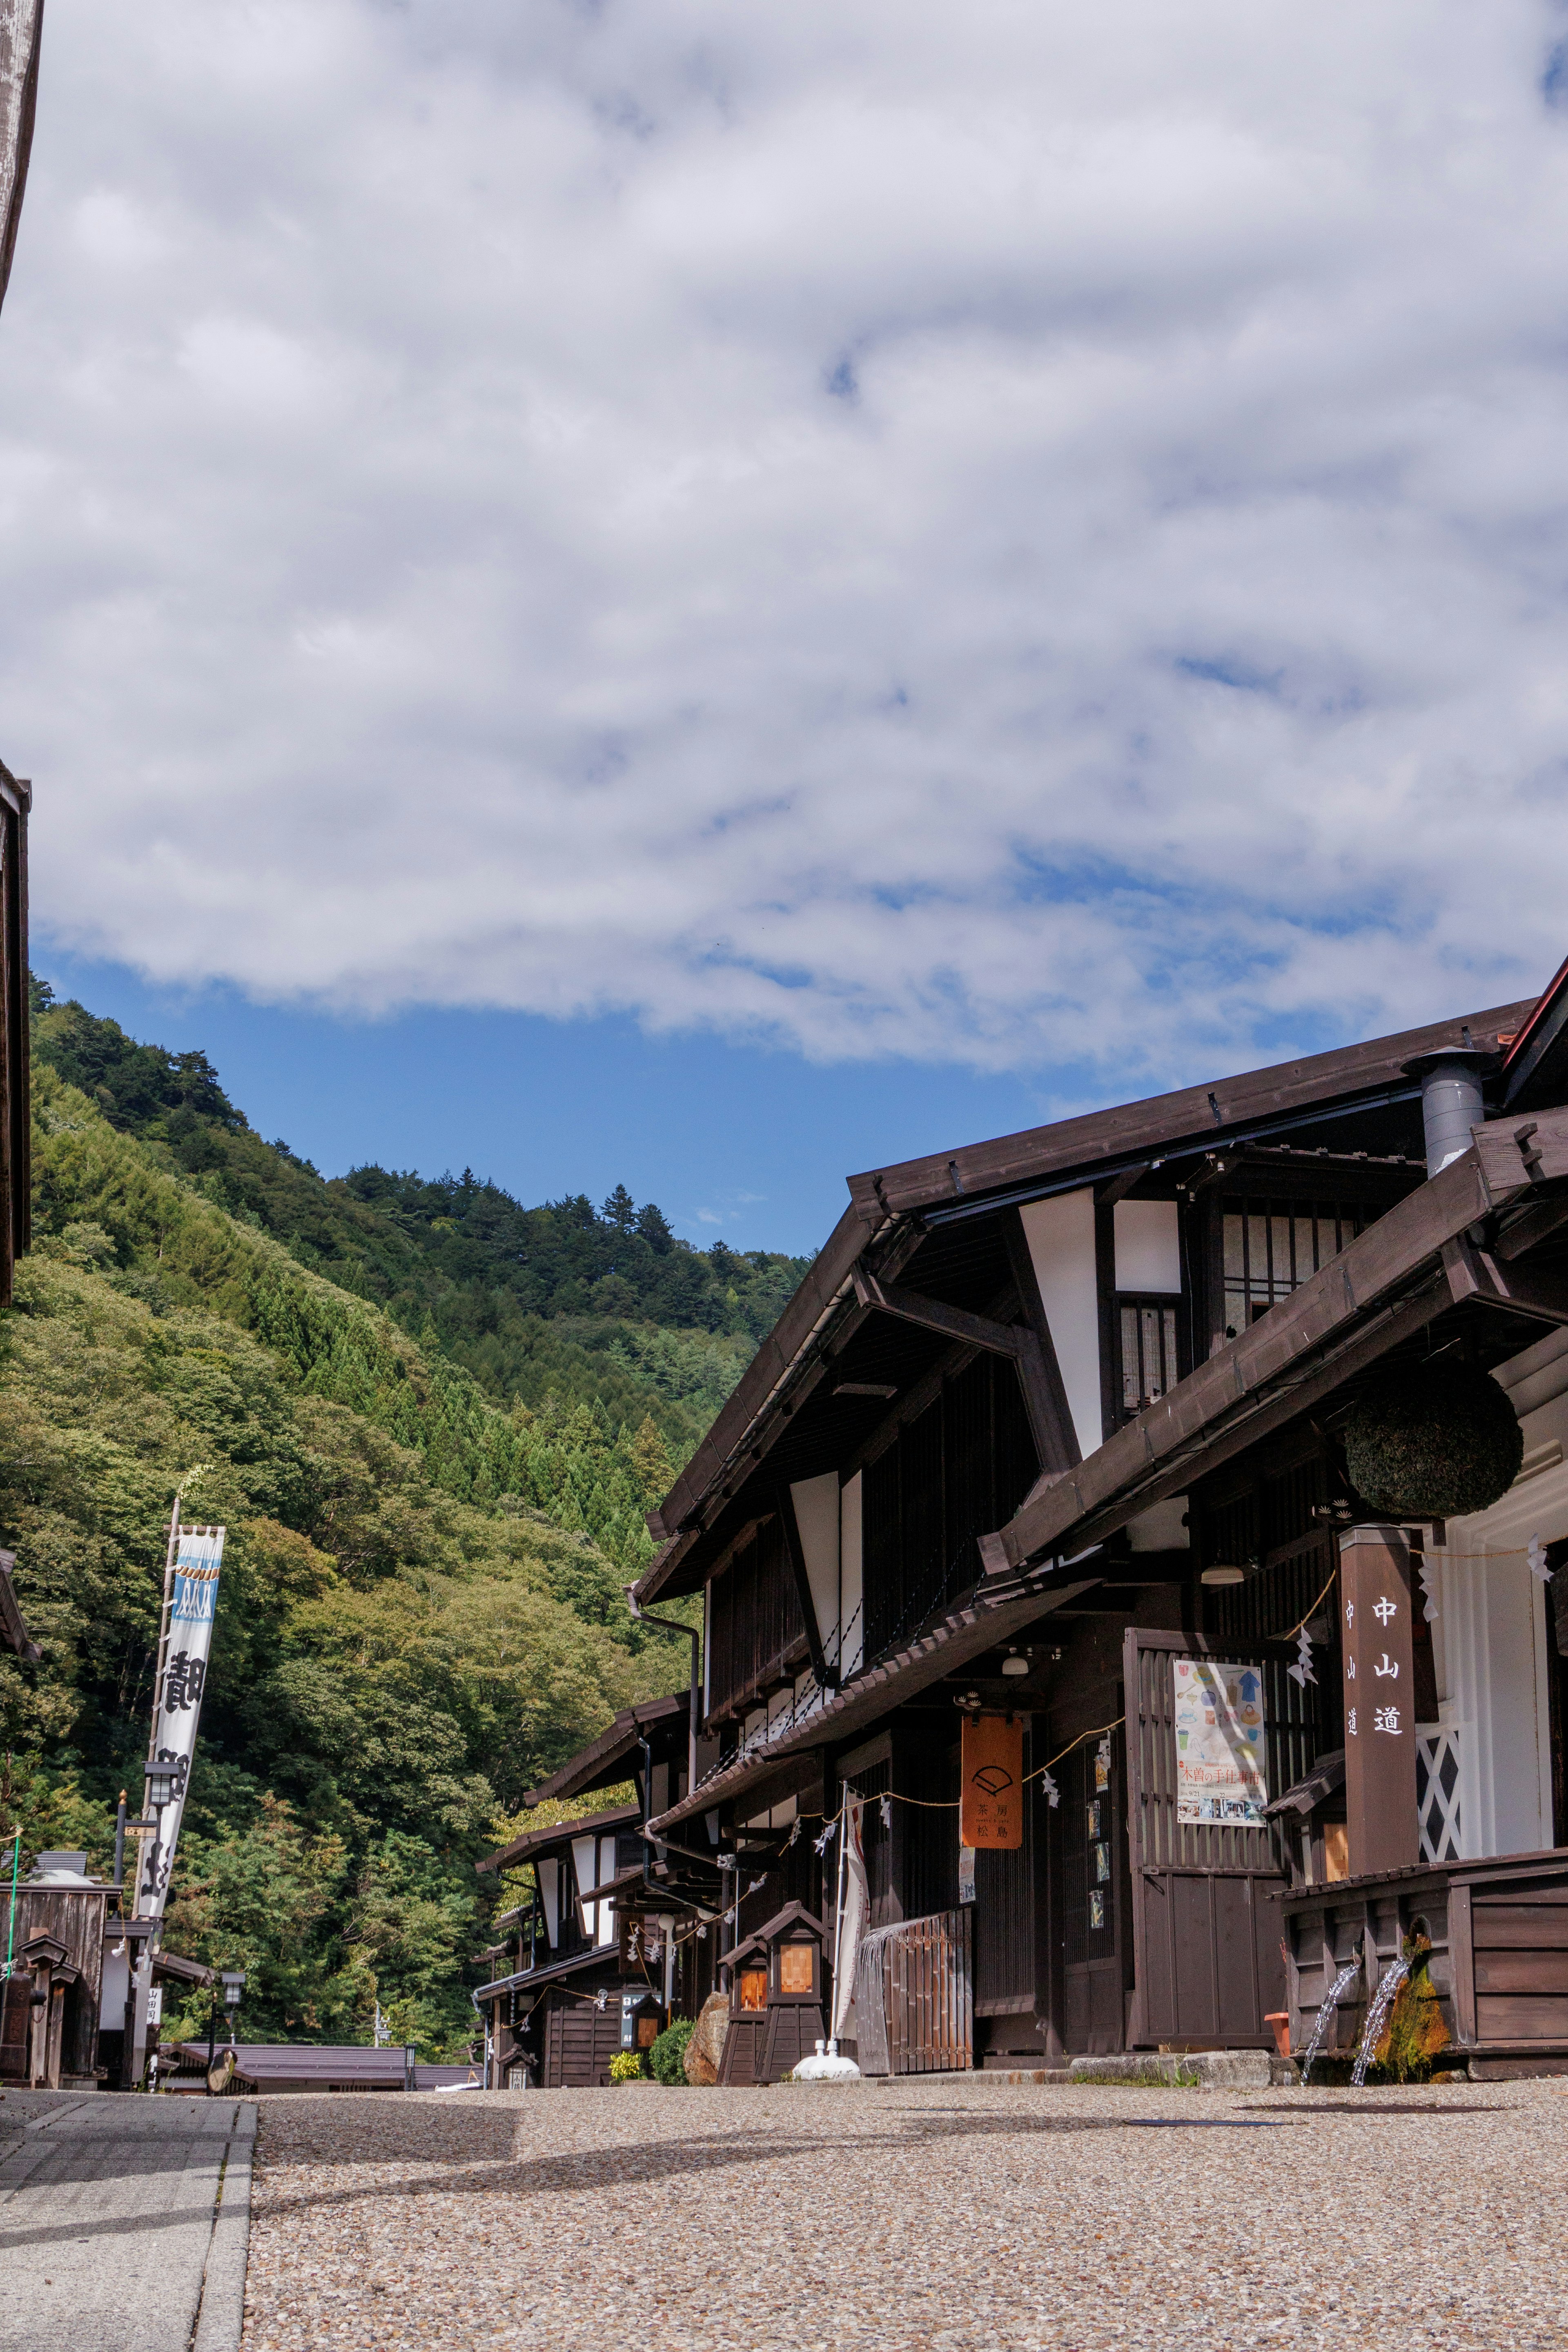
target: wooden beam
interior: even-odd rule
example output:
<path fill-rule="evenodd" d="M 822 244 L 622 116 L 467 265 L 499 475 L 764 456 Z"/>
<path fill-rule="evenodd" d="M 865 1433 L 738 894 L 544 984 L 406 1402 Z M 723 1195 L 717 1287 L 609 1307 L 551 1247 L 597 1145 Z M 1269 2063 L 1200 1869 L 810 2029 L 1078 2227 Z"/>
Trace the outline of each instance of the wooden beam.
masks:
<path fill-rule="evenodd" d="M 1144 1161 L 1123 1170 L 1115 1176 L 1105 1180 L 1096 1187 L 1096 1202 L 1110 1208 L 1126 1197 L 1150 1171 L 1152 1162 Z"/>
<path fill-rule="evenodd" d="M 1530 1204 L 1503 1225 L 1493 1246 L 1493 1255 L 1500 1260 L 1510 1260 L 1522 1255 L 1558 1231 L 1568 1220 L 1568 1191 Z"/>
<path fill-rule="evenodd" d="M 828 1668 L 799 1531 L 792 1488 L 785 1483 L 778 1488 L 777 1507 L 785 1550 L 791 1567 L 803 1615 L 813 1672 L 820 1688 L 836 1687 L 837 1674 Z"/>
<path fill-rule="evenodd" d="M 1097 1307 L 1101 1405 L 1101 1440 L 1108 1439 L 1124 1420 L 1119 1391 L 1120 1337 L 1117 1316 L 1114 1217 L 1114 1205 L 1100 1199 L 1097 1192 L 1093 1210 Z"/>
<path fill-rule="evenodd" d="M 1455 1303 L 1474 1302 L 1555 1325 L 1568 1325 L 1568 1283 L 1551 1273 L 1509 1264 L 1500 1265 L 1493 1254 L 1478 1247 L 1463 1234 L 1445 1244 L 1441 1255 L 1450 1292 Z"/>
<path fill-rule="evenodd" d="M 1082 1459 L 1046 1309 L 1019 1211 L 1012 1210 L 1002 1214 L 1003 1234 L 1025 1326 L 1035 1344 L 1019 1357 L 1020 1378 L 1042 1473 L 1068 1470 Z"/>
<path fill-rule="evenodd" d="M 980 1349 L 1018 1359 L 1023 1335 L 1019 1326 L 1002 1323 L 893 1285 L 886 1285 L 858 1267 L 854 1277 L 857 1296 L 862 1305 Z"/>

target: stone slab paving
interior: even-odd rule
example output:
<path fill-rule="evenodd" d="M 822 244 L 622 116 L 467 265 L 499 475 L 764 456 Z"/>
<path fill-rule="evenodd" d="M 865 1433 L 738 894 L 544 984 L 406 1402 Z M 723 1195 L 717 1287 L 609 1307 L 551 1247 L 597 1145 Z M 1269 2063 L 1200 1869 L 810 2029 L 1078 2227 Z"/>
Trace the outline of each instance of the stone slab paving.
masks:
<path fill-rule="evenodd" d="M 243 2222 L 256 2114 L 254 2103 L 165 2096 L 5 2092 L 0 2108 L 0 2352 L 238 2352 L 244 2273 Z"/>
<path fill-rule="evenodd" d="M 1247 2352 L 1267 2346 L 1558 2350 L 1568 2334 L 1568 2086 L 1544 2082 L 1405 2091 L 1169 2091 L 1121 2085 L 1023 2085 L 951 2076 L 898 2084 L 744 2091 L 617 2091 L 282 2099 L 262 2102 L 244 2352 L 477 2352 L 500 2347 L 676 2352 L 1124 2352 L 1127 2347 Z"/>

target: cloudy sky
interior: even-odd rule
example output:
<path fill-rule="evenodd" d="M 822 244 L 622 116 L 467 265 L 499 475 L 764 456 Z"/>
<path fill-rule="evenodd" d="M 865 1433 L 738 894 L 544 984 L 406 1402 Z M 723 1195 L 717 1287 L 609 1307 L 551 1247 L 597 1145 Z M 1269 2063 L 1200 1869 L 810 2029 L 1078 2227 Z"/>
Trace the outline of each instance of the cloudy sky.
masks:
<path fill-rule="evenodd" d="M 34 168 L 0 343 L 0 751 L 38 784 L 34 906 L 44 965 L 98 976 L 105 1009 L 184 1003 L 188 1043 L 222 1032 L 308 1141 L 332 1055 L 384 1059 L 388 1106 L 455 1032 L 592 1092 L 619 1073 L 701 1094 L 705 1054 L 744 1130 L 730 1184 L 752 1194 L 769 1100 L 821 1119 L 828 1216 L 843 1169 L 1075 1106 L 1530 992 L 1567 952 L 1568 71 L 1554 50 L 1568 19 L 1533 0 L 1324 0 L 1310 10 L 1170 0 L 800 0 L 766 9 L 726 0 L 50 0 Z M 836 1150 L 836 1104 L 866 1129 Z"/>

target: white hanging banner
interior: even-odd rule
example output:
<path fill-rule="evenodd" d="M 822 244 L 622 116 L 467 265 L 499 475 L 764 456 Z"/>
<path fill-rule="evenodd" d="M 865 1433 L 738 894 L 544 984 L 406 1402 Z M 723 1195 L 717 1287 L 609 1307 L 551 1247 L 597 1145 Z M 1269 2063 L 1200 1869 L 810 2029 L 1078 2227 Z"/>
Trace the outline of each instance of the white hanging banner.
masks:
<path fill-rule="evenodd" d="M 837 2040 L 856 2038 L 855 1986 L 858 1955 L 868 1921 L 870 1897 L 864 1853 L 863 1832 L 864 1800 L 853 1797 L 846 1802 L 843 1852 L 843 1891 L 834 1960 L 834 1990 L 831 2034 Z"/>
<path fill-rule="evenodd" d="M 184 1810 L 209 1662 L 226 1529 L 221 1527 L 181 1528 L 170 1577 L 171 1589 L 163 1643 L 150 1760 L 171 1767 L 175 1776 L 171 1801 L 156 1809 L 157 1832 L 144 1842 L 134 1916 L 162 1919 Z"/>

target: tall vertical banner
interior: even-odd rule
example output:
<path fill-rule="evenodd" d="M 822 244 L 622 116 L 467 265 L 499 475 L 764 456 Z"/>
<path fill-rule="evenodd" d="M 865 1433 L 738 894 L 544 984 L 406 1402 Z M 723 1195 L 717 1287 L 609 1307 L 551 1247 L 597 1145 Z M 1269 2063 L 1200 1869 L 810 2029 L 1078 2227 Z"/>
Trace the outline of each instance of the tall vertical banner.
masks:
<path fill-rule="evenodd" d="M 144 1841 L 136 1902 L 136 1916 L 163 1918 L 187 1788 L 208 1670 L 226 1530 L 223 1527 L 181 1528 L 169 1574 L 170 1589 L 159 1659 L 159 1679 L 149 1760 L 173 1767 L 175 1785 L 170 1801 L 156 1810 L 157 1832 Z"/>
<path fill-rule="evenodd" d="M 870 1899 L 864 1848 L 863 1822 L 865 1801 L 855 1796 L 846 1801 L 840 1858 L 840 1887 L 834 1956 L 833 2006 L 830 2031 L 834 2040 L 856 2038 L 855 1992 L 857 1966 L 860 1946 L 868 1924 Z"/>

